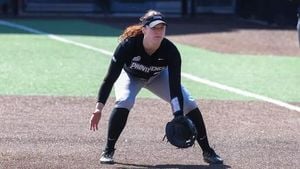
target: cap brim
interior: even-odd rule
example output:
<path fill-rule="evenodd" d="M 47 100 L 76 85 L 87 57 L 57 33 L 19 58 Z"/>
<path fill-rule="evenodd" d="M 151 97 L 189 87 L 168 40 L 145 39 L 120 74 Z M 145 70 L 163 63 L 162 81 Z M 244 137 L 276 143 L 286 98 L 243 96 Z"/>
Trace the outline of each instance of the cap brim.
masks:
<path fill-rule="evenodd" d="M 166 22 L 162 20 L 155 20 L 149 23 L 149 27 L 152 28 L 159 24 L 164 23 L 162 24 L 166 24 Z"/>

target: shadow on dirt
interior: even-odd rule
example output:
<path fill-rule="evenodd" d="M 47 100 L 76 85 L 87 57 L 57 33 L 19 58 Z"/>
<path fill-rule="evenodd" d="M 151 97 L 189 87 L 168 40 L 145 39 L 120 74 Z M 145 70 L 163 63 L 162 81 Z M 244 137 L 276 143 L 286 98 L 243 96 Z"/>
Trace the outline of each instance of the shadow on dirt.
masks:
<path fill-rule="evenodd" d="M 118 167 L 116 168 L 123 169 L 128 169 L 134 167 L 141 168 L 164 169 L 162 168 L 179 169 L 226 169 L 231 168 L 231 166 L 222 164 L 218 165 L 194 165 L 176 164 L 168 164 L 150 165 L 136 164 L 124 163 L 116 162 L 115 164 L 123 165 L 122 167 Z"/>

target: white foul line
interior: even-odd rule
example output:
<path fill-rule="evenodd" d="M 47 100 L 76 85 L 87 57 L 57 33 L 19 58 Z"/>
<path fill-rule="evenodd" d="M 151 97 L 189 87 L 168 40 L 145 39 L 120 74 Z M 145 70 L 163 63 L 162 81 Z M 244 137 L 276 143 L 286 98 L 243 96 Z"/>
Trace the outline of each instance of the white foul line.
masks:
<path fill-rule="evenodd" d="M 186 78 L 203 84 L 230 92 L 238 94 L 244 96 L 257 99 L 260 100 L 274 104 L 281 107 L 287 108 L 287 109 L 296 111 L 300 112 L 300 107 L 295 106 L 287 103 L 264 96 L 236 88 L 235 88 L 214 82 L 206 79 L 200 78 L 198 77 L 187 73 L 181 72 L 181 75 Z M 113 53 L 103 49 L 101 49 L 91 46 L 73 41 L 66 39 L 56 35 L 41 31 L 22 25 L 17 24 L 2 20 L 0 20 L 0 25 L 8 26 L 14 28 L 15 28 L 32 33 L 37 34 L 45 35 L 51 39 L 70 44 L 84 48 L 98 52 L 108 56 L 112 56 L 114 54 Z"/>
<path fill-rule="evenodd" d="M 31 33 L 44 35 L 50 38 L 51 39 L 59 41 L 70 44 L 81 47 L 98 52 L 99 52 L 106 55 L 112 56 L 114 54 L 108 51 L 91 46 L 84 44 L 69 40 L 53 34 L 49 34 L 49 33 L 37 30 L 26 26 L 9 22 L 2 20 L 0 20 L 0 25 L 9 26 L 9 27 L 16 28 L 21 30 L 26 31 Z"/>
<path fill-rule="evenodd" d="M 206 79 L 200 78 L 190 74 L 182 72 L 181 75 L 186 78 L 194 81 L 198 82 L 217 88 L 234 93 L 244 96 L 248 97 L 253 98 L 267 102 L 283 107 L 288 108 L 286 109 L 294 110 L 300 112 L 300 107 L 295 106 L 278 100 L 273 99 L 268 97 L 253 93 L 243 90 L 236 88 L 235 88 L 214 82 Z"/>

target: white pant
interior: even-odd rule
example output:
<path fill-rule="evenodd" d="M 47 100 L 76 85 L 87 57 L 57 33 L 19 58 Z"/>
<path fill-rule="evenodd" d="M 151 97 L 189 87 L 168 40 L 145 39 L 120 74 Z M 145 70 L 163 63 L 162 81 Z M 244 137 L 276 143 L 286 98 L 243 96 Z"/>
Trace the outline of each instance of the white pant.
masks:
<path fill-rule="evenodd" d="M 146 88 L 147 89 L 156 95 L 169 103 L 171 102 L 170 95 L 168 69 L 165 69 L 158 75 L 148 80 L 144 80 L 133 76 L 129 74 L 123 70 L 114 85 L 115 91 L 116 100 L 115 107 L 118 108 L 126 108 L 129 110 L 133 107 L 137 95 L 142 88 Z M 189 93 L 188 90 L 181 85 L 184 103 L 183 104 L 183 108 L 184 114 L 186 114 L 197 107 L 196 103 Z"/>

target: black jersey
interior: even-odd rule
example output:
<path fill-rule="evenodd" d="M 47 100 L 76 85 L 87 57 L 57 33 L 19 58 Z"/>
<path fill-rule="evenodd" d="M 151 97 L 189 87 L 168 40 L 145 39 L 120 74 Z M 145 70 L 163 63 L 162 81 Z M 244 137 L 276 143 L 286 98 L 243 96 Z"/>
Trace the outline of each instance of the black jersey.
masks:
<path fill-rule="evenodd" d="M 98 96 L 98 102 L 105 104 L 110 93 L 113 85 L 119 76 L 122 69 L 131 75 L 146 80 L 152 77 L 157 75 L 164 69 L 168 68 L 169 74 L 170 94 L 171 100 L 175 99 L 177 103 L 178 101 L 179 110 L 182 111 L 183 105 L 183 100 L 181 88 L 181 78 L 180 74 L 181 70 L 181 59 L 179 51 L 176 47 L 172 42 L 165 38 L 162 41 L 160 46 L 151 56 L 146 53 L 143 44 L 143 36 L 139 36 L 135 37 L 129 38 L 119 44 L 115 51 L 110 64 L 109 69 L 105 78 L 100 88 Z"/>

